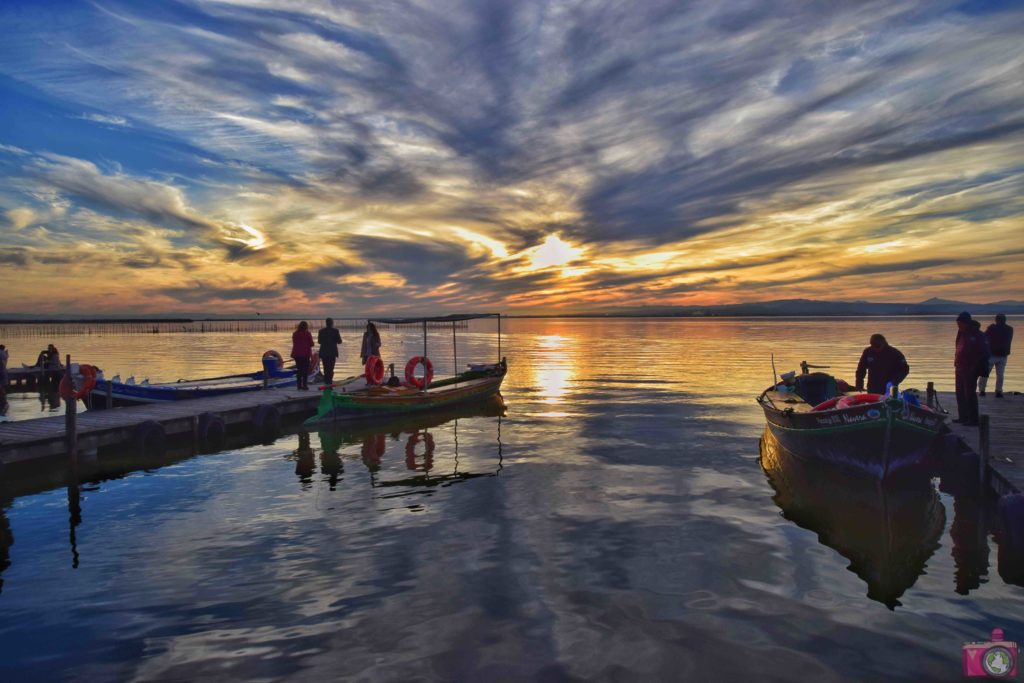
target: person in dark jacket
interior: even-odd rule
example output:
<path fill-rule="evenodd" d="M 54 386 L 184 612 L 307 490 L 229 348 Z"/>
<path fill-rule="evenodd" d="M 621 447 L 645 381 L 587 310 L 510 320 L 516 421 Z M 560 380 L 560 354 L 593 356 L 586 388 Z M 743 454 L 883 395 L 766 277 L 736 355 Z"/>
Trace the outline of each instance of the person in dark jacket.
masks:
<path fill-rule="evenodd" d="M 362 363 L 365 365 L 367 358 L 374 356 L 380 357 L 381 336 L 372 322 L 367 322 L 366 330 L 363 335 L 362 344 L 360 355 Z"/>
<path fill-rule="evenodd" d="M 334 370 L 339 353 L 339 345 L 343 343 L 339 330 L 333 327 L 333 318 L 327 318 L 325 321 L 325 327 L 321 328 L 318 332 L 319 356 L 322 363 L 324 379 L 326 384 L 330 384 L 333 382 Z"/>
<path fill-rule="evenodd" d="M 952 421 L 969 426 L 977 426 L 979 414 L 976 389 L 978 378 L 987 373 L 989 353 L 987 340 L 980 329 L 980 323 L 972 319 L 969 313 L 964 311 L 957 318 L 958 331 L 956 342 L 954 363 L 958 417 Z"/>
<path fill-rule="evenodd" d="M 985 332 L 985 336 L 988 342 L 990 351 L 989 370 L 995 369 L 996 375 L 995 398 L 1003 398 L 1003 383 L 1006 364 L 1010 353 L 1013 334 L 1013 328 L 1006 324 L 1006 316 L 998 313 L 995 317 L 995 324 L 989 325 Z M 978 387 L 980 396 L 986 396 L 987 375 L 979 379 Z"/>
<path fill-rule="evenodd" d="M 313 340 L 306 321 L 301 321 L 294 332 L 291 356 L 296 361 L 296 372 L 297 388 L 301 390 L 308 390 L 308 378 L 313 345 Z"/>
<path fill-rule="evenodd" d="M 870 346 L 864 349 L 856 370 L 856 390 L 863 390 L 865 374 L 867 374 L 867 392 L 881 394 L 885 392 L 887 384 L 898 385 L 904 380 L 909 373 L 909 366 L 903 353 L 888 344 L 886 338 L 880 334 L 873 334 L 869 339 Z"/>

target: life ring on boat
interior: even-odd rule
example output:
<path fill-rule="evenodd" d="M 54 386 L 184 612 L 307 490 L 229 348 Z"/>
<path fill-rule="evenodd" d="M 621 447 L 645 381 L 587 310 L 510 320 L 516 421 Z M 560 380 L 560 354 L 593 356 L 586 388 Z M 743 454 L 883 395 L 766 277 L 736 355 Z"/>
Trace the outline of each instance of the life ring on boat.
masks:
<path fill-rule="evenodd" d="M 867 393 L 841 397 L 835 406 L 838 408 L 847 408 L 870 403 L 878 403 L 884 399 L 883 394 Z"/>
<path fill-rule="evenodd" d="M 375 355 L 371 355 L 366 360 L 364 374 L 367 384 L 378 385 L 382 382 L 384 376 L 385 370 L 383 362 L 381 358 Z"/>
<path fill-rule="evenodd" d="M 425 445 L 422 470 L 427 471 L 432 467 L 435 444 L 432 434 L 425 432 L 416 432 L 408 438 L 405 448 L 405 459 L 407 469 L 412 470 L 422 469 L 417 467 L 416 460 L 416 447 L 422 440 Z"/>
<path fill-rule="evenodd" d="M 839 400 L 844 396 L 839 396 L 825 401 L 816 405 L 812 408 L 812 412 L 817 411 L 823 411 L 827 410 L 834 409 Z"/>
<path fill-rule="evenodd" d="M 281 370 L 283 368 L 284 362 L 283 356 L 276 350 L 268 350 L 264 352 L 262 357 L 263 359 L 272 358 L 276 359 L 277 370 Z"/>
<path fill-rule="evenodd" d="M 78 375 L 82 377 L 82 384 L 80 388 L 76 390 L 72 381 L 70 369 L 64 373 L 59 386 L 59 393 L 62 398 L 66 400 L 76 400 L 84 398 L 95 386 L 96 382 L 97 368 L 91 365 L 83 364 L 78 365 Z"/>
<path fill-rule="evenodd" d="M 409 359 L 405 368 L 405 378 L 408 383 L 418 389 L 422 389 L 430 383 L 434 375 L 433 365 L 429 358 L 422 356 L 416 356 Z M 424 368 L 424 377 L 421 379 L 416 377 L 414 373 L 417 366 L 422 364 Z"/>

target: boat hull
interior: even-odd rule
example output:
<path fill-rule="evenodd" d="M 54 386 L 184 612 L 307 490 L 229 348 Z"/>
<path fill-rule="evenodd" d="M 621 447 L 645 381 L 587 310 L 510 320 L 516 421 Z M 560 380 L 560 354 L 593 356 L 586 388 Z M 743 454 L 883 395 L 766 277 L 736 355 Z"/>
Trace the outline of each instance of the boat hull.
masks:
<path fill-rule="evenodd" d="M 432 411 L 485 400 L 499 392 L 505 373 L 459 382 L 425 392 L 403 390 L 394 392 L 388 387 L 374 387 L 349 393 L 327 390 L 323 392 L 317 415 L 307 420 L 305 424 L 313 424 L 348 421 L 358 419 L 378 419 L 413 413 Z"/>
<path fill-rule="evenodd" d="M 287 388 L 295 385 L 295 373 L 284 371 L 278 373 L 264 385 L 263 372 L 258 372 L 201 380 L 193 380 L 185 382 L 161 384 L 127 384 L 99 379 L 90 394 L 91 409 L 101 409 L 106 407 L 108 387 L 113 406 L 125 406 L 152 403 L 161 403 L 219 396 L 255 391 L 267 388 Z M 311 375 L 310 381 L 315 381 L 315 377 Z"/>
<path fill-rule="evenodd" d="M 906 469 L 926 465 L 943 422 L 941 415 L 897 400 L 856 405 L 848 408 L 811 412 L 780 410 L 762 398 L 761 402 L 769 430 L 783 448 L 800 458 L 827 461 L 864 471 L 878 478 L 885 478 Z"/>

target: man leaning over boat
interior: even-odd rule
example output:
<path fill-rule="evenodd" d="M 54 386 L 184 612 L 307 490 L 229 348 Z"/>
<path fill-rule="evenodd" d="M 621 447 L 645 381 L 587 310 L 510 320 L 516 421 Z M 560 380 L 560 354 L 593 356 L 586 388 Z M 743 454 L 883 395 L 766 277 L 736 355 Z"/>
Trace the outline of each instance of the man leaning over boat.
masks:
<path fill-rule="evenodd" d="M 888 383 L 897 386 L 909 375 L 910 368 L 903 353 L 888 344 L 886 338 L 881 334 L 872 334 L 869 340 L 870 346 L 864 349 L 856 370 L 856 390 L 864 390 L 865 373 L 867 377 L 867 389 L 869 393 L 881 394 L 885 393 Z"/>

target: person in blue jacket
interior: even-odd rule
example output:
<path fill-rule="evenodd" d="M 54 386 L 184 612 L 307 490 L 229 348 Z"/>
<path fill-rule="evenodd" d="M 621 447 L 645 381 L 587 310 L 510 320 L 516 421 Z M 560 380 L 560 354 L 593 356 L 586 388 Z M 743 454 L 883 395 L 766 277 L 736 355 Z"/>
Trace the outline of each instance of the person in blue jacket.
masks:
<path fill-rule="evenodd" d="M 856 370 L 856 386 L 857 390 L 863 390 L 865 374 L 867 375 L 867 392 L 881 394 L 885 392 L 886 386 L 890 383 L 894 386 L 898 386 L 909 374 L 910 368 L 903 353 L 888 344 L 886 338 L 881 334 L 872 334 L 869 340 L 870 346 L 864 349 Z"/>
<path fill-rule="evenodd" d="M 1010 354 L 1013 335 L 1013 328 L 1006 324 L 1006 316 L 998 313 L 995 317 L 995 324 L 989 325 L 985 332 L 985 336 L 988 342 L 990 355 L 989 360 L 989 370 L 995 369 L 996 373 L 995 398 L 1003 398 L 1004 373 L 1007 361 Z M 978 386 L 979 396 L 985 396 L 988 377 L 983 375 L 979 380 Z"/>

